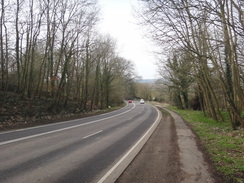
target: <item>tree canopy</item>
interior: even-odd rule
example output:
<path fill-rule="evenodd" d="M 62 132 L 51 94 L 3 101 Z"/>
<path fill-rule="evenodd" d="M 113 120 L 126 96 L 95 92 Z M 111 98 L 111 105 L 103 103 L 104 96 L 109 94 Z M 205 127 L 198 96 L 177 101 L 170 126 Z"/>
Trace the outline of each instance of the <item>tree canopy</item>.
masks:
<path fill-rule="evenodd" d="M 70 100 L 75 101 L 77 106 L 77 110 L 84 111 L 89 111 L 95 108 L 104 108 L 121 103 L 129 90 L 125 90 L 133 82 L 135 75 L 133 63 L 129 60 L 120 57 L 116 50 L 116 42 L 108 35 L 100 35 L 97 30 L 96 26 L 99 20 L 99 9 L 95 1 L 91 0 L 40 0 L 36 1 L 32 0 L 14 0 L 6 1 L 2 0 L 0 6 L 1 6 L 0 46 L 0 90 L 5 92 L 10 91 L 15 92 L 24 97 L 32 98 L 35 97 L 44 97 L 51 98 L 53 102 L 49 109 L 55 111 L 61 107 L 65 107 Z"/>
<path fill-rule="evenodd" d="M 143 24 L 148 26 L 149 36 L 160 46 L 167 58 L 159 60 L 159 65 L 165 65 L 167 69 L 170 76 L 171 87 L 182 87 L 186 81 L 176 82 L 175 78 L 179 79 L 180 75 L 183 75 L 185 71 L 189 71 L 192 75 L 196 84 L 195 91 L 202 100 L 202 109 L 210 116 L 219 121 L 224 121 L 223 117 L 221 113 L 221 108 L 228 112 L 231 123 L 234 129 L 238 126 L 244 126 L 244 120 L 242 114 L 244 110 L 244 64 L 244 51 L 243 47 L 244 33 L 244 5 L 242 0 L 207 0 L 203 1 L 175 0 L 150 0 L 148 1 L 143 1 L 141 11 L 138 12 Z M 181 55 L 187 55 L 186 59 L 174 60 L 183 56 Z M 179 61 L 183 64 L 178 70 L 176 68 Z M 186 64 L 188 68 L 183 69 Z M 161 70 L 161 75 L 164 75 Z"/>

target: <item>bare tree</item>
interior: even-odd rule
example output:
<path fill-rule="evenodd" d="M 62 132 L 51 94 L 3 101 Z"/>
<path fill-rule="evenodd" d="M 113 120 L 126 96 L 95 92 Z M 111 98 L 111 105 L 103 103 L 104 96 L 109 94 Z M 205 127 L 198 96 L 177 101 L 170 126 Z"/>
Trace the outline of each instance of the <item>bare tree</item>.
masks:
<path fill-rule="evenodd" d="M 1 9 L 0 26 L 0 49 L 1 53 L 0 57 L 1 61 L 1 90 L 4 90 L 5 86 L 5 79 L 6 65 L 5 48 L 6 44 L 4 40 L 4 37 L 6 37 L 6 34 L 4 34 L 5 20 L 5 7 L 6 9 L 5 5 L 4 0 L 2 0 L 1 3 Z"/>
<path fill-rule="evenodd" d="M 223 1 L 219 0 L 211 1 L 186 1 L 188 0 L 177 1 L 173 0 L 163 1 L 154 0 L 156 1 L 146 1 L 143 12 L 140 16 L 145 24 L 149 25 L 152 32 L 152 36 L 155 41 L 164 48 L 168 47 L 166 50 L 170 52 L 173 48 L 179 48 L 186 50 L 191 56 L 192 60 L 191 64 L 193 68 L 195 79 L 198 84 L 200 91 L 203 95 L 205 109 L 210 116 L 219 121 L 223 120 L 220 110 L 220 98 L 224 97 L 226 103 L 225 108 L 229 113 L 230 119 L 233 129 L 240 125 L 243 126 L 243 120 L 240 115 L 243 110 L 243 96 L 243 84 L 241 84 L 241 75 L 242 71 L 241 64 L 243 59 L 239 50 L 242 50 L 240 42 L 243 38 L 243 5 L 238 1 Z M 223 94 L 216 92 L 219 89 L 215 87 L 215 80 L 216 76 L 221 83 Z"/>
<path fill-rule="evenodd" d="M 132 81 L 133 73 L 128 74 L 127 69 L 130 69 L 126 60 L 121 58 L 117 55 L 114 41 L 109 37 L 99 37 L 96 28 L 99 10 L 95 1 L 87 0 L 52 0 L 41 0 L 35 1 L 19 0 L 15 1 L 11 0 L 7 1 L 12 5 L 6 6 L 2 0 L 1 3 L 0 52 L 1 50 L 0 61 L 1 89 L 8 90 L 8 79 L 17 93 L 21 93 L 22 97 L 40 97 L 44 96 L 52 99 L 52 103 L 49 108 L 52 111 L 58 111 L 70 103 L 77 103 L 73 110 L 86 111 L 96 108 L 105 108 L 114 103 L 118 104 L 123 100 L 124 94 L 123 87 L 131 81 Z M 12 61 L 9 67 L 8 60 Z"/>

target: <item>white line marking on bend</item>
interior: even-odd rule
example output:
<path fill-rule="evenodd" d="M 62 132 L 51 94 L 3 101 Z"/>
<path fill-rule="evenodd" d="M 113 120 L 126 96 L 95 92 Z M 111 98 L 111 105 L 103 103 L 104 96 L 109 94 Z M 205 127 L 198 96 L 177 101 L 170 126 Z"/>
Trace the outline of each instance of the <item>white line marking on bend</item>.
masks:
<path fill-rule="evenodd" d="M 159 119 L 160 115 L 159 116 L 159 111 L 157 110 L 158 115 L 157 118 L 153 124 L 147 131 L 137 142 L 122 158 L 104 175 L 97 183 L 104 183 L 104 182 L 112 173 L 123 161 L 127 158 L 130 154 L 141 142 L 147 135 L 156 124 Z"/>
<path fill-rule="evenodd" d="M 75 120 L 71 120 L 60 122 L 48 124 L 41 126 L 37 126 L 20 129 L 14 130 L 13 131 L 1 132 L 0 135 L 5 134 L 13 133 L 16 132 L 29 130 L 34 129 L 40 128 L 44 127 L 57 125 L 62 124 L 68 123 L 70 122 L 74 122 L 79 120 L 81 119 L 73 119 Z M 115 112 L 116 111 L 112 111 L 110 112 L 102 114 L 97 115 L 100 116 L 107 115 L 107 114 Z M 129 106 L 128 105 L 128 103 L 127 103 L 125 107 Z M 129 111 L 133 109 L 134 109 L 135 105 L 132 109 L 128 110 Z M 122 107 L 121 109 L 123 109 Z M 118 110 L 120 110 L 119 108 Z"/>
<path fill-rule="evenodd" d="M 82 138 L 85 139 L 89 137 L 93 136 L 102 132 L 104 131 L 102 130 L 99 131 L 94 133 L 93 133 Z"/>
<path fill-rule="evenodd" d="M 81 124 L 68 127 L 64 128 L 51 131 L 38 134 L 24 137 L 16 139 L 10 140 L 3 142 L 0 143 L 0 147 L 2 145 L 4 145 L 20 141 L 33 138 L 36 137 L 37 137 L 45 135 L 54 133 L 64 131 L 70 129 L 87 125 L 100 122 L 101 121 L 113 118 L 119 116 L 128 112 L 134 109 L 135 108 L 135 104 L 131 109 L 119 114 L 105 118 L 96 120 L 89 122 Z"/>

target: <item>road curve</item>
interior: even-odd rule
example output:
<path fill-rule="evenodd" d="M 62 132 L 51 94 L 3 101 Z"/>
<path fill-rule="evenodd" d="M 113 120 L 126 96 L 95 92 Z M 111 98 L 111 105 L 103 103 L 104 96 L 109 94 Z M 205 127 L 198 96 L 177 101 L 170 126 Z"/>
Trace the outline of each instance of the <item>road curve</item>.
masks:
<path fill-rule="evenodd" d="M 130 161 L 132 154 L 138 152 L 138 148 L 143 145 L 144 141 L 149 137 L 160 118 L 160 112 L 153 106 L 146 104 L 145 105 L 134 102 L 119 110 L 104 114 L 75 120 L 31 128 L 0 133 L 0 182 L 8 183 L 9 182 L 65 182 L 113 182 L 119 172 L 123 171 L 121 165 L 126 166 L 125 161 Z"/>

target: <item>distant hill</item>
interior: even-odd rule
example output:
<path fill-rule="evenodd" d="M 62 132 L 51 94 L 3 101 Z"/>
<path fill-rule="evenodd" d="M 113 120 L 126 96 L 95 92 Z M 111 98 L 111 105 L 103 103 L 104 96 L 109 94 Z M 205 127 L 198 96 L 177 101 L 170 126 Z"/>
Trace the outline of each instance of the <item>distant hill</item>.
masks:
<path fill-rule="evenodd" d="M 136 80 L 136 82 L 141 83 L 155 83 L 156 79 L 143 79 L 139 80 Z"/>

